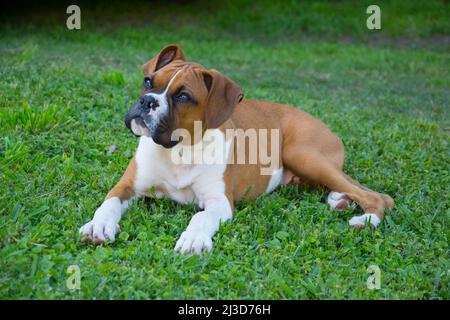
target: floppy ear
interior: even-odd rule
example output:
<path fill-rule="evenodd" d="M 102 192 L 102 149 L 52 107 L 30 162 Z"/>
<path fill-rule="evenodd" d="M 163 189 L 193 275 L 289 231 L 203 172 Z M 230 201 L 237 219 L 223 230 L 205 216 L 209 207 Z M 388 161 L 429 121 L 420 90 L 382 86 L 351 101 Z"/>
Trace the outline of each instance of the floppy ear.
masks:
<path fill-rule="evenodd" d="M 209 129 L 217 128 L 225 122 L 230 117 L 238 103 L 243 99 L 243 90 L 238 85 L 221 73 L 215 70 L 208 70 L 203 73 L 204 82 L 208 92 L 207 104 L 205 114 L 206 127 Z"/>
<path fill-rule="evenodd" d="M 156 71 L 175 60 L 185 60 L 184 54 L 180 46 L 173 44 L 174 45 L 169 45 L 163 48 L 158 55 L 157 55 L 146 63 L 142 65 L 142 67 L 144 74 L 148 74 Z"/>

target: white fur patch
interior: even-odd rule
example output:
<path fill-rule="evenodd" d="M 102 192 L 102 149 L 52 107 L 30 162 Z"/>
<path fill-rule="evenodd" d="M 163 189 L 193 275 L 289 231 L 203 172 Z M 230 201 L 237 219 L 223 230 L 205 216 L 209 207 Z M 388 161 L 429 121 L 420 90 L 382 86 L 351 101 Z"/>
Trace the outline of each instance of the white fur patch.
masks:
<path fill-rule="evenodd" d="M 337 209 L 337 206 L 341 199 L 346 199 L 346 195 L 343 193 L 337 192 L 331 191 L 333 192 L 330 192 L 327 198 L 327 201 L 331 208 L 333 209 Z"/>
<path fill-rule="evenodd" d="M 359 225 L 365 226 L 366 222 L 369 222 L 373 225 L 371 226 L 377 227 L 381 221 L 380 220 L 376 214 L 372 213 L 366 213 L 364 214 L 359 216 L 355 216 L 350 219 L 349 222 L 350 226 L 354 226 Z"/>
<path fill-rule="evenodd" d="M 266 190 L 266 193 L 270 193 L 274 190 L 281 184 L 283 177 L 283 168 L 279 168 L 273 172 Z"/>
<path fill-rule="evenodd" d="M 80 234 L 91 239 L 100 241 L 101 242 L 105 242 L 108 240 L 115 241 L 115 234 L 120 231 L 119 225 L 118 224 L 122 215 L 128 207 L 128 201 L 121 202 L 121 200 L 117 197 L 113 197 L 104 201 L 102 204 L 96 211 L 92 220 L 79 229 Z"/>
<path fill-rule="evenodd" d="M 188 203 L 193 202 L 203 207 L 204 200 L 194 194 L 193 185 L 202 182 L 207 185 L 220 184 L 224 185 L 223 178 L 227 163 L 220 162 L 216 164 L 192 164 L 174 163 L 172 159 L 172 155 L 175 150 L 180 150 L 188 148 L 179 144 L 169 150 L 153 142 L 151 138 L 143 136 L 140 140 L 135 157 L 137 168 L 135 183 L 135 191 L 138 196 L 150 196 L 149 191 L 152 187 L 158 197 L 167 197 L 182 203 Z M 202 149 L 193 148 L 192 152 L 195 157 L 201 157 L 203 152 L 207 152 L 210 148 L 210 144 L 205 144 L 206 147 Z M 228 156 L 231 143 L 226 144 L 228 149 L 226 153 Z M 224 134 L 220 130 L 215 129 L 223 138 Z M 224 145 L 222 141 L 216 141 L 222 147 Z M 183 150 L 182 154 L 186 154 L 187 150 Z"/>
<path fill-rule="evenodd" d="M 152 117 L 152 124 L 146 123 L 147 126 L 153 126 L 158 122 L 160 117 L 168 112 L 169 106 L 166 95 L 171 85 L 175 79 L 182 69 L 178 69 L 180 70 L 177 70 L 169 81 L 165 89 L 162 93 L 156 94 L 158 93 L 146 93 L 145 96 L 151 96 L 157 100 L 159 105 L 155 110 L 151 109 L 148 114 Z"/>

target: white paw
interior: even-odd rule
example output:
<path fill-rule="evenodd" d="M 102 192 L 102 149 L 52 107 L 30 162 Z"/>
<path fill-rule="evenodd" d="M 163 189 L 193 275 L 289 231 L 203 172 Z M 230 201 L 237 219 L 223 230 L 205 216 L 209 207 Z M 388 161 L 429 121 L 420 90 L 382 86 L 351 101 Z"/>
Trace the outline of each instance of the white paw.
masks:
<path fill-rule="evenodd" d="M 341 210 L 347 208 L 350 204 L 351 200 L 343 193 L 336 192 L 332 191 L 333 192 L 330 192 L 327 198 L 327 201 L 331 208 L 331 209 L 336 210 Z"/>
<path fill-rule="evenodd" d="M 190 253 L 199 254 L 206 251 L 211 251 L 213 244 L 212 237 L 219 224 L 219 220 L 215 221 L 214 216 L 211 212 L 201 211 L 193 216 L 186 230 L 181 235 L 175 246 L 174 250 L 183 253 Z"/>
<path fill-rule="evenodd" d="M 92 220 L 81 227 L 79 231 L 82 236 L 82 241 L 87 242 L 91 241 L 95 244 L 100 244 L 109 241 L 115 241 L 115 234 L 120 233 L 120 228 L 118 224 L 111 223 L 108 221 L 98 221 Z"/>
<path fill-rule="evenodd" d="M 97 245 L 109 241 L 115 241 L 115 236 L 120 230 L 118 223 L 120 220 L 122 214 L 122 210 L 126 207 L 127 204 L 122 204 L 120 200 L 116 197 L 106 200 L 96 211 L 92 220 L 80 228 L 79 231 L 82 237 L 82 242 L 87 242 L 91 241 Z"/>
<path fill-rule="evenodd" d="M 200 232 L 194 232 L 189 230 L 185 230 L 181 235 L 175 246 L 174 250 L 180 252 L 184 254 L 188 253 L 199 254 L 210 251 L 212 249 L 213 243 L 211 237 L 204 233 Z"/>
<path fill-rule="evenodd" d="M 359 228 L 364 228 L 366 224 L 366 223 L 370 222 L 370 223 L 373 227 L 377 227 L 381 221 L 376 214 L 372 213 L 366 213 L 360 216 L 356 216 L 352 217 L 349 221 L 349 225 L 352 227 Z"/>

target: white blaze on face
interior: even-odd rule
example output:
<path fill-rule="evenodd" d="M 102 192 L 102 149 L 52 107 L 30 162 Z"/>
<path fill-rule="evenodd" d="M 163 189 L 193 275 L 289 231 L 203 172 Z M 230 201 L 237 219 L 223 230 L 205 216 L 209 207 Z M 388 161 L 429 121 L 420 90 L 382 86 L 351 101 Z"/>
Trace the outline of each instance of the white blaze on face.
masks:
<path fill-rule="evenodd" d="M 169 105 L 168 100 L 166 95 L 171 85 L 177 76 L 183 69 L 178 69 L 172 77 L 163 92 L 158 94 L 154 93 L 146 93 L 145 96 L 151 96 L 157 101 L 158 105 L 154 110 L 151 108 L 148 114 L 151 116 L 151 123 L 144 123 L 151 129 L 149 130 L 153 132 L 155 130 L 159 123 L 161 116 L 167 114 L 169 109 Z"/>

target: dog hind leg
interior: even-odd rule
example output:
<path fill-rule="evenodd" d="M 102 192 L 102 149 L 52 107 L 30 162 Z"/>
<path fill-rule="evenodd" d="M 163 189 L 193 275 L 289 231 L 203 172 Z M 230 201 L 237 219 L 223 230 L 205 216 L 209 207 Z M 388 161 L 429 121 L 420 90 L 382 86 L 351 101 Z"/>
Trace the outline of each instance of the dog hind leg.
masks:
<path fill-rule="evenodd" d="M 360 185 L 344 173 L 337 167 L 335 162 L 332 161 L 315 149 L 311 148 L 299 148 L 297 144 L 290 144 L 283 147 L 283 165 L 293 172 L 294 175 L 302 177 L 315 182 L 328 188 L 334 191 L 333 198 L 337 193 L 341 193 L 358 204 L 363 209 L 364 214 L 360 216 L 356 216 L 349 220 L 350 227 L 361 228 L 365 226 L 365 222 L 369 222 L 376 227 L 384 217 L 384 211 L 388 208 L 392 208 L 394 205 L 393 200 L 389 196 L 380 194 Z"/>

